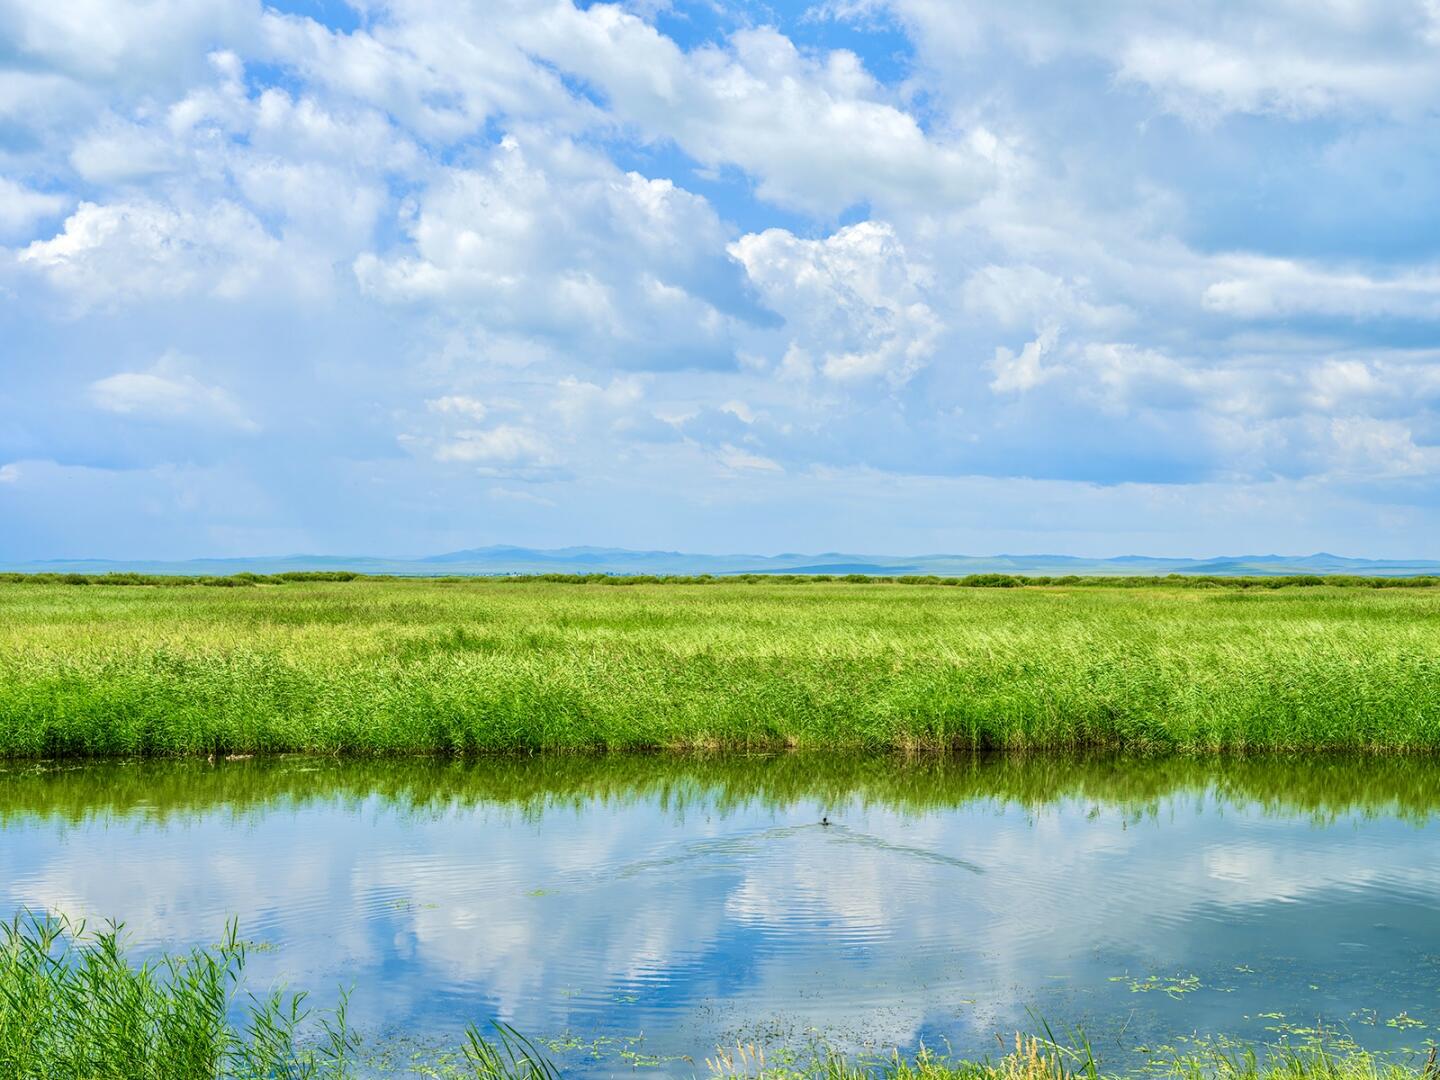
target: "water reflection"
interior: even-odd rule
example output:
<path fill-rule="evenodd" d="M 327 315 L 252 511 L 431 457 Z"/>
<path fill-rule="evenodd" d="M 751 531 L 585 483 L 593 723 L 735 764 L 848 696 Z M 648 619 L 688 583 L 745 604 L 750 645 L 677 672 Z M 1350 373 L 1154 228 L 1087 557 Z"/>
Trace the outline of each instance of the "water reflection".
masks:
<path fill-rule="evenodd" d="M 603 1045 L 598 1060 L 576 1050 L 570 1063 L 597 1072 L 630 1071 L 622 1050 L 671 1060 L 656 1067 L 683 1075 L 718 1043 L 823 1041 L 849 1048 L 949 1041 L 958 1052 L 988 1053 L 996 1032 L 1031 1025 L 1030 1012 L 1085 1027 L 1111 1064 L 1134 1064 L 1148 1048 L 1197 1031 L 1273 1041 L 1291 1027 L 1342 1026 L 1367 1046 L 1419 1045 L 1440 1024 L 1440 771 L 1432 759 L 855 758 L 790 755 L 767 757 L 545 757 L 462 761 L 342 762 L 306 759 L 0 771 L 0 903 L 122 918 L 140 948 L 213 941 L 230 914 L 265 948 L 253 956 L 252 976 L 318 989 L 354 984 L 353 1016 L 372 1036 L 401 1031 L 445 1042 L 468 1020 L 500 1016 L 524 1030 Z"/>

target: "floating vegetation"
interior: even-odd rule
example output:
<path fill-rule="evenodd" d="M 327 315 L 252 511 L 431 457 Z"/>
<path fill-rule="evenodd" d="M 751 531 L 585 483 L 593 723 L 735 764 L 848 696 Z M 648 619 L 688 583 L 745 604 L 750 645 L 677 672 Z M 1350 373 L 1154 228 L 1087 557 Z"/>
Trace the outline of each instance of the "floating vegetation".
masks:
<path fill-rule="evenodd" d="M 1146 993 L 1158 991 L 1178 1000 L 1185 995 L 1202 989 L 1202 984 L 1198 976 L 1191 974 L 1170 976 L 1150 975 L 1143 979 L 1136 979 L 1127 975 L 1111 977 L 1110 982 L 1128 982 L 1130 991 L 1134 993 Z"/>

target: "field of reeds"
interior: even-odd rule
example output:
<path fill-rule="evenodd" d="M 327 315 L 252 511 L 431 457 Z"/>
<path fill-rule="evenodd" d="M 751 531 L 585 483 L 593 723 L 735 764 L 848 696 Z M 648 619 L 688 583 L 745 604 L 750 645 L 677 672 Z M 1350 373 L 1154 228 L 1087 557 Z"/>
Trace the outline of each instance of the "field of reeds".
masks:
<path fill-rule="evenodd" d="M 347 754 L 675 748 L 923 748 L 1430 751 L 1440 749 L 1440 588 L 1277 587 L 1057 584 L 1011 588 L 872 582 L 633 584 L 623 589 L 576 581 L 358 579 L 347 581 L 242 582 L 236 587 L 0 583 L 0 755 L 13 758 L 249 754 L 294 751 Z"/>

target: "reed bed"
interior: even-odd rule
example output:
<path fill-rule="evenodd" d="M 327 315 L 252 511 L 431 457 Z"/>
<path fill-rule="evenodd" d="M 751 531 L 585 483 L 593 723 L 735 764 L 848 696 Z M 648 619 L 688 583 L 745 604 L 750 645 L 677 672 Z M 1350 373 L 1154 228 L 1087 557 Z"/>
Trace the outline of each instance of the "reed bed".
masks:
<path fill-rule="evenodd" d="M 627 749 L 1117 749 L 1135 751 L 1434 751 L 1440 748 L 1440 589 L 1297 585 L 1270 589 L 1064 585 L 994 588 L 885 583 L 634 584 L 623 589 L 568 582 L 484 580 L 424 581 L 361 579 L 228 588 L 0 583 L 0 756 L 18 758 L 117 757 L 305 752 L 364 755 Z"/>
<path fill-rule="evenodd" d="M 303 994 L 239 997 L 245 952 L 232 924 L 220 945 L 133 966 L 126 960 L 118 926 L 87 934 L 83 924 L 22 913 L 0 928 L 0 1075 L 17 1080 L 195 1080 L 209 1076 L 240 1080 L 315 1080 L 343 1076 L 352 1045 L 342 1010 L 315 1020 L 320 1038 L 316 1045 L 302 1046 L 296 1034 L 309 1019 Z"/>

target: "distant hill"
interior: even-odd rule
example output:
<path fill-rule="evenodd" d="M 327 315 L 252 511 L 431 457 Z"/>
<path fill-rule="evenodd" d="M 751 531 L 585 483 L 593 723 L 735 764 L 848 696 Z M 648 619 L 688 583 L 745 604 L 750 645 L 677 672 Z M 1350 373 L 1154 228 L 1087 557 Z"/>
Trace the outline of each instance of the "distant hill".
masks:
<path fill-rule="evenodd" d="M 775 573 L 963 576 L 978 573 L 1041 575 L 1146 575 L 1181 574 L 1277 576 L 1299 574 L 1347 574 L 1371 576 L 1414 576 L 1440 573 L 1440 561 L 1358 559 L 1323 553 L 1305 556 L 1255 555 L 1203 559 L 1130 556 L 1096 559 L 1059 555 L 1010 555 L 974 556 L 943 554 L 887 556 L 840 553 L 760 555 L 738 554 L 703 554 L 590 547 L 539 549 L 492 545 L 415 559 L 391 559 L 369 556 L 292 555 L 168 561 L 66 559 L 0 565 L 5 571 L 102 573 L 124 571 L 185 575 L 225 575 L 242 572 L 277 573 L 288 571 L 347 570 L 364 573 L 418 576 L 562 573 L 655 574 L 700 574 Z"/>

